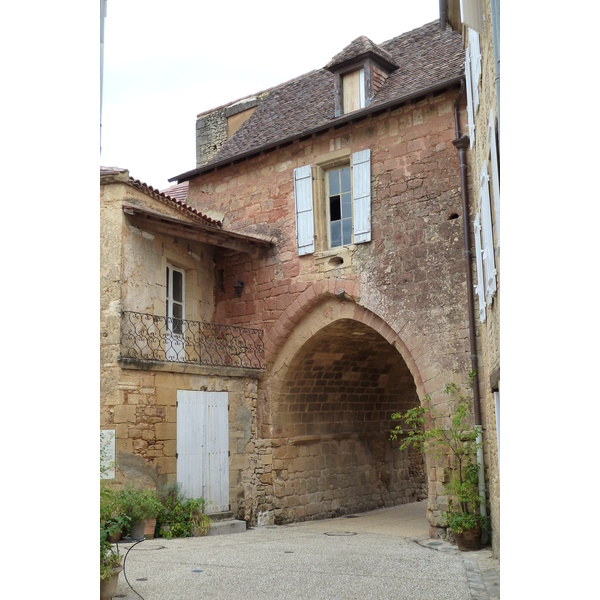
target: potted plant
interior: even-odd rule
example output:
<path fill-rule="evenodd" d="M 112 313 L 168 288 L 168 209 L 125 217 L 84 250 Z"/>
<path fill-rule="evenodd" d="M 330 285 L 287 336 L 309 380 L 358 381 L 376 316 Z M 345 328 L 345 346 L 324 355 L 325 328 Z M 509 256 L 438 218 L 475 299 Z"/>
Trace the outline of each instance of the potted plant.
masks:
<path fill-rule="evenodd" d="M 101 487 L 100 518 L 100 596 L 101 600 L 109 600 L 114 596 L 118 580 L 118 576 L 122 568 L 121 564 L 122 558 L 118 552 L 114 550 L 108 538 L 114 533 L 116 523 L 110 519 L 116 501 L 114 491 L 110 488 L 105 488 Z"/>
<path fill-rule="evenodd" d="M 140 539 L 144 537 L 146 524 L 146 519 L 155 519 L 161 507 L 155 490 L 147 489 L 138 489 L 131 486 L 126 486 L 119 492 L 118 501 L 121 514 L 127 516 L 130 521 L 130 530 L 129 534 L 132 539 Z"/>
<path fill-rule="evenodd" d="M 442 421 L 432 406 L 430 395 L 426 395 L 423 404 L 403 412 L 394 413 L 391 419 L 401 422 L 391 430 L 391 440 L 401 439 L 400 449 L 415 447 L 422 451 L 431 453 L 438 459 L 444 456 L 448 457 L 449 463 L 445 470 L 446 476 L 444 486 L 448 496 L 448 509 L 443 514 L 460 550 L 469 550 L 478 549 L 481 545 L 481 532 L 487 525 L 487 519 L 479 512 L 482 500 L 479 491 L 478 468 L 476 458 L 479 445 L 477 441 L 478 433 L 473 424 L 472 413 L 472 399 L 468 396 L 464 397 L 460 395 L 460 390 L 455 383 L 445 385 L 444 392 L 452 398 L 450 416 L 446 427 L 442 427 Z M 470 374 L 471 386 L 474 374 Z"/>
<path fill-rule="evenodd" d="M 206 502 L 204 498 L 184 498 L 177 483 L 173 483 L 161 490 L 161 508 L 157 521 L 159 535 L 166 538 L 200 536 L 207 535 L 212 521 L 205 512 Z"/>
<path fill-rule="evenodd" d="M 128 515 L 122 513 L 118 493 L 110 486 L 101 485 L 100 508 L 100 515 L 101 525 L 107 533 L 107 538 L 110 543 L 115 543 L 119 541 L 124 531 L 128 530 L 130 523 L 130 519 Z"/>
<path fill-rule="evenodd" d="M 101 600 L 108 600 L 112 599 L 116 591 L 118 580 L 118 576 L 122 569 L 122 556 L 115 550 L 107 539 L 105 530 L 103 531 L 101 526 L 100 539 L 100 596 Z"/>

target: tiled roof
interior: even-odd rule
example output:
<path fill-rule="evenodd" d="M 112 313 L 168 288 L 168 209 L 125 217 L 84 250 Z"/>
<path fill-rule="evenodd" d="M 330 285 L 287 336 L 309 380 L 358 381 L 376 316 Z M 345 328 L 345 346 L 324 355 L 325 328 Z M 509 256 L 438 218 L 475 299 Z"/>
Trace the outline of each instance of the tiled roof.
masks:
<path fill-rule="evenodd" d="M 344 115 L 336 119 L 334 115 L 334 76 L 326 67 L 300 76 L 271 89 L 251 116 L 206 165 L 171 179 L 183 181 L 220 163 L 224 163 L 302 136 L 322 128 L 330 126 L 343 119 Z M 461 35 L 448 28 L 440 31 L 439 22 L 435 21 L 394 38 L 377 46 L 363 35 L 353 42 L 329 63 L 345 61 L 373 45 L 372 51 L 388 57 L 399 67 L 391 73 L 368 107 L 352 113 L 352 118 L 357 118 L 364 114 L 391 103 L 400 103 L 442 85 L 457 83 L 464 74 L 464 54 Z"/>
<path fill-rule="evenodd" d="M 194 208 L 188 205 L 182 200 L 177 197 L 177 194 L 181 194 L 181 190 L 185 188 L 187 196 L 187 184 L 180 184 L 162 192 L 143 182 L 130 176 L 127 169 L 112 167 L 104 167 L 100 166 L 100 177 L 127 175 L 126 183 L 143 192 L 149 196 L 167 205 L 177 209 L 184 215 L 202 223 L 206 225 L 221 227 L 222 223 L 205 215 Z M 166 192 L 173 188 L 179 188 L 175 195 L 171 195 Z"/>
<path fill-rule="evenodd" d="M 160 192 L 182 202 L 186 201 L 189 185 L 188 181 L 182 183 L 174 185 Z"/>

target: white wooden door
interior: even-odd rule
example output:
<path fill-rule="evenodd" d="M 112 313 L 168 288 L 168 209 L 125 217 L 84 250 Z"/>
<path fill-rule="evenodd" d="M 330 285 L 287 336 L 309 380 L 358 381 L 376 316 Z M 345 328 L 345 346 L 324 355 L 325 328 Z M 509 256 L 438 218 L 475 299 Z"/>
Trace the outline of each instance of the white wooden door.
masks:
<path fill-rule="evenodd" d="M 229 467 L 228 392 L 177 391 L 177 480 L 185 497 L 204 498 L 207 502 L 207 513 L 229 511 Z"/>

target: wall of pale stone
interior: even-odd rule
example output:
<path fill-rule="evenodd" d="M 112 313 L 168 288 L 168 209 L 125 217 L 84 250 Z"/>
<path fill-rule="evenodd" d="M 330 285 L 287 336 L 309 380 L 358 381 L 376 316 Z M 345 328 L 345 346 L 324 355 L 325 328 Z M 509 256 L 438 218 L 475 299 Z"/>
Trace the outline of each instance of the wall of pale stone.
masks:
<path fill-rule="evenodd" d="M 177 480 L 177 390 L 227 392 L 229 401 L 230 497 L 231 510 L 242 518 L 250 518 L 256 515 L 263 485 L 261 475 L 270 471 L 272 466 L 271 449 L 264 449 L 254 443 L 256 425 L 257 377 L 237 369 L 221 369 L 218 375 L 215 369 L 185 365 L 166 365 L 152 370 L 136 369 L 134 365 L 121 369 L 117 387 L 119 392 L 116 398 L 107 402 L 102 414 L 102 429 L 115 429 L 117 457 L 117 482 L 134 481 L 154 488 Z"/>
<path fill-rule="evenodd" d="M 492 545 L 495 555 L 500 556 L 500 486 L 495 412 L 493 393 L 490 377 L 497 381 L 500 364 L 500 251 L 496 247 L 497 292 L 491 305 L 486 307 L 486 321 L 482 325 L 476 317 L 479 330 L 477 339 L 483 427 L 484 431 L 484 445 L 488 496 L 492 528 Z M 491 108 L 497 120 L 497 110 L 492 27 L 490 2 L 484 2 L 486 12 L 480 39 L 480 46 L 482 58 L 482 78 L 479 88 L 480 104 L 475 116 L 475 127 L 476 143 L 469 157 L 473 192 L 471 196 L 473 210 L 472 219 L 479 209 L 479 175 L 483 161 L 488 161 L 488 173 L 490 177 L 490 193 L 494 238 L 496 243 L 498 228 L 494 207 L 493 188 L 491 184 L 491 169 L 489 161 L 490 146 L 489 115 Z M 472 272 L 476 282 L 476 271 Z"/>

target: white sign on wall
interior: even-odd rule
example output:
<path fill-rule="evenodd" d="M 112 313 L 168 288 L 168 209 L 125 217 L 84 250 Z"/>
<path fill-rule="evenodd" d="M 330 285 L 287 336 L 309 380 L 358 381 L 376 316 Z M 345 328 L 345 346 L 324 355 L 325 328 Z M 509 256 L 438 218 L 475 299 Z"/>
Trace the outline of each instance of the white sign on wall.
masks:
<path fill-rule="evenodd" d="M 100 475 L 101 479 L 115 479 L 115 444 L 116 434 L 115 430 L 101 430 L 100 435 Z"/>

